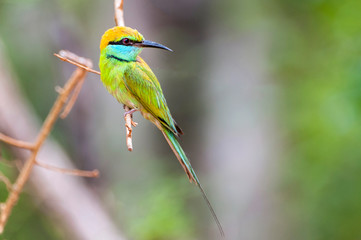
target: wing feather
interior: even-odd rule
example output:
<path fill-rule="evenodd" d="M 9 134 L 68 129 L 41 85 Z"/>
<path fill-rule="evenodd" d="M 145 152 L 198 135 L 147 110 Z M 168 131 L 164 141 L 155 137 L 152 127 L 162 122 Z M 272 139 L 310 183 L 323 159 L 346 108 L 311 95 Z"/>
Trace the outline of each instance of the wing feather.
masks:
<path fill-rule="evenodd" d="M 146 63 L 139 56 L 138 59 L 133 66 L 127 69 L 124 74 L 124 82 L 127 88 L 132 95 L 140 102 L 142 106 L 165 126 L 177 135 L 183 133 L 180 131 L 178 131 L 179 127 L 175 123 L 171 115 L 164 96 L 160 85 L 157 79 L 152 71 Z"/>

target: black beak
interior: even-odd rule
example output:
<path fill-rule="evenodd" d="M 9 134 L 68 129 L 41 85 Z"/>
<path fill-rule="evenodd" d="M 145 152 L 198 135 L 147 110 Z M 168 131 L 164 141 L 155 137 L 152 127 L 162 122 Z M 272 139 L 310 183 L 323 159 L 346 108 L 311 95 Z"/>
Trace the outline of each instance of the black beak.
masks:
<path fill-rule="evenodd" d="M 169 48 L 161 44 L 154 42 L 146 40 L 142 41 L 144 42 L 139 43 L 135 43 L 134 45 L 139 47 L 143 47 L 158 48 L 166 50 L 173 52 L 174 51 Z"/>

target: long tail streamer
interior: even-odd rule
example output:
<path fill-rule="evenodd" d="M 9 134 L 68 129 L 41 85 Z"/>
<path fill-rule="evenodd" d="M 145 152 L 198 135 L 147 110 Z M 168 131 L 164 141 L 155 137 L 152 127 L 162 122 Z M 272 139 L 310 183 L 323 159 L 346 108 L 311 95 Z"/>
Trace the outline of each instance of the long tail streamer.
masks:
<path fill-rule="evenodd" d="M 167 129 L 163 129 L 162 133 L 176 156 L 180 163 L 184 169 L 190 181 L 190 182 L 194 182 L 198 187 L 199 188 L 206 203 L 217 225 L 219 230 L 222 237 L 225 238 L 225 235 L 223 229 L 219 220 L 203 188 L 188 159 L 177 139 L 175 134 L 171 131 Z"/>

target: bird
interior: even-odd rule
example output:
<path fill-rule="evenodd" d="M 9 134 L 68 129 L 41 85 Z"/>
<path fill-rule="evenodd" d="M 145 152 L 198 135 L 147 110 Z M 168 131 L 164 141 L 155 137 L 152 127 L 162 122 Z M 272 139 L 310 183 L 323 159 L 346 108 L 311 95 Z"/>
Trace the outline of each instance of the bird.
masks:
<path fill-rule="evenodd" d="M 143 39 L 143 35 L 136 30 L 129 27 L 121 26 L 117 26 L 107 30 L 103 35 L 100 42 L 100 53 L 99 66 L 101 74 L 101 80 L 108 91 L 117 101 L 130 109 L 124 114 L 132 114 L 136 111 L 139 111 L 143 117 L 153 123 L 162 133 L 187 175 L 190 182 L 195 184 L 199 188 L 202 195 L 209 208 L 223 238 L 224 231 L 212 206 L 208 199 L 206 194 L 189 160 L 177 139 L 183 132 L 172 116 L 169 109 L 161 87 L 155 75 L 151 69 L 143 59 L 139 55 L 144 48 L 157 48 L 172 51 L 171 49 L 161 44 Z"/>

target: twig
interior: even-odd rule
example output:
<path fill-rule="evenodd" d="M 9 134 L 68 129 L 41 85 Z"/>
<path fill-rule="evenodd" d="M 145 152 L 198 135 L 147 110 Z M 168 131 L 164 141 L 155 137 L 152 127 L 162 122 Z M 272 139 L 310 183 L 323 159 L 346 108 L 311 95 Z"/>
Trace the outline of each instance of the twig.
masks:
<path fill-rule="evenodd" d="M 80 79 L 78 83 L 75 88 L 71 97 L 60 116 L 62 119 L 66 118 L 74 105 L 76 101 L 82 87 L 85 79 L 85 77 L 81 79 Z"/>
<path fill-rule="evenodd" d="M 68 169 L 56 167 L 45 163 L 43 163 L 36 161 L 36 165 L 47 169 L 50 170 L 65 174 L 73 175 L 77 176 L 88 177 L 94 178 L 99 176 L 99 171 L 96 169 L 92 171 L 87 171 L 75 169 Z"/>
<path fill-rule="evenodd" d="M 116 26 L 125 26 L 124 22 L 123 5 L 123 0 L 115 0 L 114 3 L 115 15 L 114 15 Z"/>
<path fill-rule="evenodd" d="M 77 55 L 69 51 L 65 50 L 61 50 L 60 49 L 59 54 L 53 54 L 58 57 L 62 60 L 73 64 L 87 71 L 92 72 L 99 73 L 95 71 L 96 70 L 91 69 L 92 65 L 93 65 L 90 59 L 85 58 L 77 56 Z M 63 119 L 66 118 L 69 113 L 71 110 L 79 94 L 85 79 L 85 75 L 83 78 L 79 79 L 78 83 L 75 88 L 71 97 L 68 103 L 59 117 Z M 59 94 L 64 89 L 60 89 Z"/>
<path fill-rule="evenodd" d="M 39 133 L 30 157 L 26 161 L 19 175 L 14 184 L 4 205 L 2 205 L 0 219 L 0 235 L 3 231 L 6 223 L 10 215 L 12 209 L 18 200 L 20 192 L 22 191 L 24 185 L 28 179 L 32 169 L 36 161 L 36 157 L 40 148 L 49 134 L 63 107 L 64 106 L 69 95 L 73 90 L 79 81 L 81 79 L 85 77 L 86 73 L 85 69 L 77 68 L 73 74 L 64 87 L 63 90 L 59 95 L 48 115 Z"/>
<path fill-rule="evenodd" d="M 54 57 L 55 56 L 64 61 L 72 64 L 89 72 L 94 73 L 99 75 L 102 74 L 98 71 L 94 70 L 89 67 L 83 65 L 74 61 L 56 53 L 54 53 Z M 63 53 L 61 52 L 65 50 L 62 50 L 58 53 Z M 67 52 L 69 51 L 64 51 Z"/>
<path fill-rule="evenodd" d="M 132 120 L 132 114 L 130 113 L 126 114 L 125 113 L 124 120 L 125 118 L 126 134 L 126 142 L 128 150 L 128 151 L 132 151 L 133 150 L 132 141 L 132 124 L 134 127 L 138 124 Z M 129 107 L 125 106 L 124 107 L 125 111 L 127 112 L 131 110 Z"/>
<path fill-rule="evenodd" d="M 128 114 L 126 114 L 124 118 L 125 118 L 126 134 L 126 142 L 128 150 L 128 151 L 132 151 L 133 150 L 132 139 L 132 125 L 135 127 L 137 125 L 136 123 L 132 121 L 132 114 L 130 113 Z M 114 0 L 114 7 L 115 11 L 114 16 L 116 25 L 119 26 L 125 26 L 124 22 L 123 5 L 123 0 Z M 130 110 L 126 105 L 124 108 L 126 112 L 130 111 Z"/>
<path fill-rule="evenodd" d="M 44 170 L 34 167 L 26 184 L 32 184 L 32 191 L 36 191 L 36 198 L 41 199 L 45 204 L 47 209 L 46 214 L 57 215 L 57 226 L 62 229 L 63 234 L 69 235 L 68 239 L 93 239 L 100 231 L 103 239 L 113 239 L 124 240 L 126 239 L 119 227 L 96 195 L 86 183 L 77 177 L 70 177 Z M 11 78 L 11 68 L 6 66 L 6 61 L 2 54 L 1 39 L 0 37 L 0 133 L 2 128 L 9 136 L 15 136 L 19 139 L 26 139 L 32 140 L 39 130 L 36 115 L 25 99 L 21 95 L 15 79 Z M 37 160 L 58 166 L 71 166 L 68 168 L 75 168 L 68 156 L 57 142 L 51 139 L 47 138 L 38 155 Z M 22 164 L 17 164 L 21 169 L 30 152 L 21 148 L 12 148 L 11 150 L 16 158 L 11 161 L 10 167 L 22 159 Z M 10 215 L 8 222 L 8 228 L 11 225 L 18 226 L 18 222 L 14 221 Z M 0 165 L 4 160 L 7 165 L 9 160 L 0 158 Z M 96 221 L 89 219 L 89 211 Z M 0 203 L 0 214 L 2 209 L 5 204 Z M 53 159 L 52 163 L 48 162 L 47 159 Z M 0 142 L 0 146 L 5 145 Z M 5 198 L 5 193 L 1 192 Z M 3 197 L 2 201 L 6 201 Z"/>
<path fill-rule="evenodd" d="M 59 53 L 59 55 L 79 64 L 86 67 L 91 68 L 93 67 L 92 61 L 89 59 L 82 57 L 79 56 L 75 54 L 74 53 L 67 50 L 60 50 Z"/>
<path fill-rule="evenodd" d="M 17 147 L 26 149 L 31 150 L 35 149 L 34 148 L 34 145 L 30 143 L 23 141 L 17 140 L 7 136 L 1 133 L 0 134 L 0 141 L 2 141 L 6 143 Z"/>

